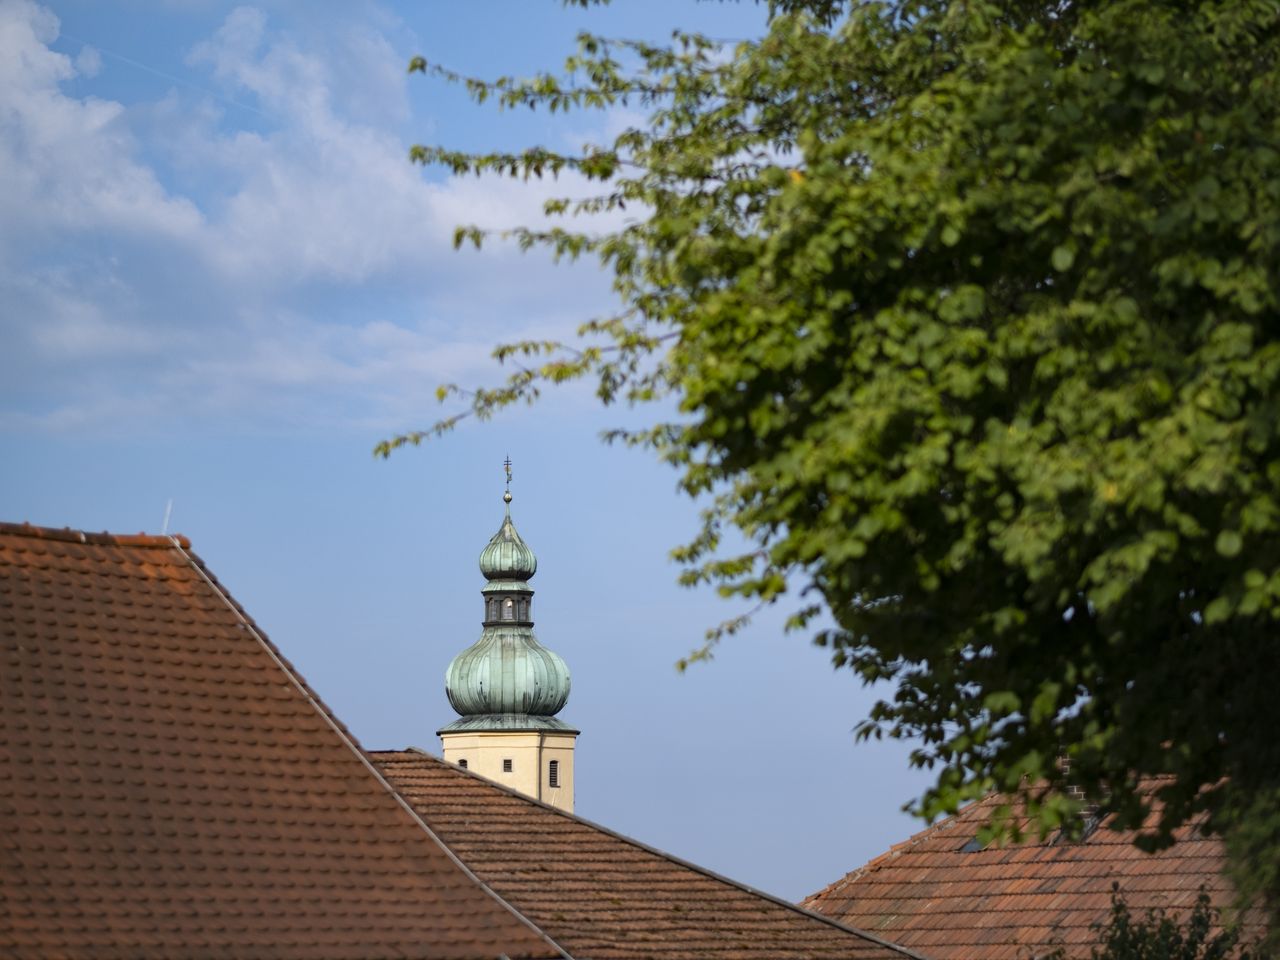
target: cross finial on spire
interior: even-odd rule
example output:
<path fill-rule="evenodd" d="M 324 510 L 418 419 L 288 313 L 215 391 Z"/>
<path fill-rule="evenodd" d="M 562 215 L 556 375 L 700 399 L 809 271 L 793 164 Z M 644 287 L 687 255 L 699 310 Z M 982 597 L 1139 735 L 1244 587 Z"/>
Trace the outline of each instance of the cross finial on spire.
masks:
<path fill-rule="evenodd" d="M 503 497 L 504 501 L 509 504 L 512 499 L 510 491 L 510 485 L 512 478 L 512 462 L 508 454 L 504 461 L 504 465 L 506 477 L 506 488 Z"/>

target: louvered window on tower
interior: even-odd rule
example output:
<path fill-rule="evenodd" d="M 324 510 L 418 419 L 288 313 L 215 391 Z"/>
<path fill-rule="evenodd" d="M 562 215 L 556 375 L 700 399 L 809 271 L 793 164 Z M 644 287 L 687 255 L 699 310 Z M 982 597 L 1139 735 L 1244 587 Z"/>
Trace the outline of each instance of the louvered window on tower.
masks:
<path fill-rule="evenodd" d="M 559 760 L 550 760 L 548 769 L 549 785 L 552 788 L 557 788 L 560 786 L 559 781 Z"/>
<path fill-rule="evenodd" d="M 503 605 L 502 620 L 511 620 L 515 619 L 514 604 L 513 600 L 509 598 L 504 600 Z"/>
<path fill-rule="evenodd" d="M 503 759 L 503 773 L 509 773 L 513 771 L 513 761 L 510 759 Z"/>

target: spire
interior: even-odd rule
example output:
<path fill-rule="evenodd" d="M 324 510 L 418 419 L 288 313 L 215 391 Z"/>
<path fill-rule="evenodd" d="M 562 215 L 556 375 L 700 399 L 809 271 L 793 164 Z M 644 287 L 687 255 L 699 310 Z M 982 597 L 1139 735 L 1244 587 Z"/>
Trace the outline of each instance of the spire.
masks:
<path fill-rule="evenodd" d="M 531 597 L 532 591 L 524 581 L 533 576 L 537 568 L 536 556 L 519 535 L 511 519 L 510 505 L 513 499 L 510 490 L 512 475 L 512 463 L 509 456 L 504 460 L 506 483 L 503 498 L 506 505 L 504 522 L 481 553 L 479 562 L 482 574 L 490 581 L 510 580 L 514 589 L 523 589 Z M 488 615 L 488 604 L 486 604 L 486 622 L 493 618 Z"/>
<path fill-rule="evenodd" d="M 504 462 L 506 482 L 503 498 L 506 505 L 502 524 L 479 555 L 479 567 L 487 582 L 481 591 L 485 603 L 481 638 L 454 658 L 446 672 L 446 691 L 451 704 L 461 717 L 441 730 L 441 734 L 466 730 L 566 730 L 570 728 L 554 717 L 567 701 L 570 689 L 570 673 L 562 658 L 536 641 L 530 609 L 533 591 L 527 582 L 537 571 L 536 556 L 517 531 L 511 517 L 511 462 L 509 456 Z"/>

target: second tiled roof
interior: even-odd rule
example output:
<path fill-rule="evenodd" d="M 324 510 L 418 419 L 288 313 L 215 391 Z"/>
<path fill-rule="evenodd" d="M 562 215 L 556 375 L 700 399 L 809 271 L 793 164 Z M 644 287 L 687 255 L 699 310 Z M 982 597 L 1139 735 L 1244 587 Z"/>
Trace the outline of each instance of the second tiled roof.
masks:
<path fill-rule="evenodd" d="M 371 756 L 437 834 L 487 883 L 575 956 L 604 960 L 639 960 L 658 957 L 674 960 L 818 960 L 822 958 L 857 958 L 861 960 L 901 960 L 914 954 L 730 881 L 572 815 L 534 801 L 418 751 L 371 752 Z"/>
<path fill-rule="evenodd" d="M 1201 835 L 1193 824 L 1180 829 L 1175 846 L 1153 855 L 1134 847 L 1135 833 L 1098 827 L 1080 843 L 1054 837 L 983 849 L 974 838 L 1004 797 L 995 794 L 926 829 L 805 900 L 803 905 L 906 945 L 936 960 L 1026 960 L 1062 947 L 1067 957 L 1088 957 L 1110 915 L 1112 888 L 1117 885 L 1136 916 L 1156 907 L 1183 918 L 1192 907 L 1202 885 L 1216 907 L 1228 907 L 1233 899 L 1222 841 Z M 1249 916 L 1248 934 L 1257 933 L 1256 917 Z M 1033 835 L 1035 830 L 1024 820 L 1023 827 Z"/>

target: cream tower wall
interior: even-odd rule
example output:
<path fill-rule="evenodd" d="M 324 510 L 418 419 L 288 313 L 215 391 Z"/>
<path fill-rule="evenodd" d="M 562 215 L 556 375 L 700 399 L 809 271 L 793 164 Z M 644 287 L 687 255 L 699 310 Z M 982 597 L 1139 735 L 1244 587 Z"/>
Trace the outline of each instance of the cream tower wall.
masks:
<path fill-rule="evenodd" d="M 454 733 L 442 733 L 443 757 L 448 762 L 460 765 L 465 760 L 467 770 L 572 814 L 574 808 L 574 749 L 577 736 L 572 733 L 548 731 L 462 731 Z M 558 787 L 550 785 L 550 761 L 558 762 Z M 510 760 L 510 772 L 504 771 L 504 760 Z"/>

